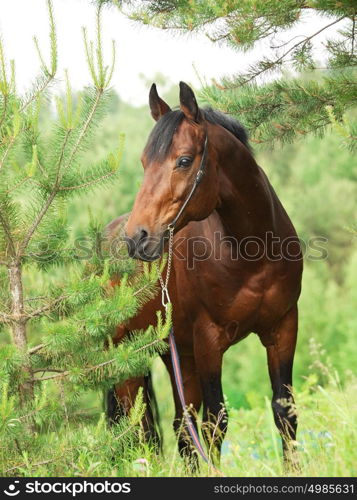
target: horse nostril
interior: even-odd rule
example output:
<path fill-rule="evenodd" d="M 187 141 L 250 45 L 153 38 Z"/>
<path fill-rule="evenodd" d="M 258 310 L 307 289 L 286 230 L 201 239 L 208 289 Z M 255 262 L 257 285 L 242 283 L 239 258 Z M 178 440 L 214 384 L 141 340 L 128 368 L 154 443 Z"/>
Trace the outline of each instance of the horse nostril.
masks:
<path fill-rule="evenodd" d="M 140 235 L 138 241 L 139 242 L 147 238 L 148 237 L 148 233 L 145 229 L 141 229 L 140 231 Z"/>
<path fill-rule="evenodd" d="M 136 246 L 135 243 L 132 238 L 125 236 L 124 239 L 127 245 L 127 248 L 129 257 L 134 257 L 135 253 Z"/>
<path fill-rule="evenodd" d="M 135 257 L 140 245 L 140 248 L 144 246 L 148 239 L 148 233 L 145 229 L 141 228 L 139 228 L 136 232 L 133 237 L 125 236 L 124 239 L 127 245 L 128 253 L 130 257 Z"/>

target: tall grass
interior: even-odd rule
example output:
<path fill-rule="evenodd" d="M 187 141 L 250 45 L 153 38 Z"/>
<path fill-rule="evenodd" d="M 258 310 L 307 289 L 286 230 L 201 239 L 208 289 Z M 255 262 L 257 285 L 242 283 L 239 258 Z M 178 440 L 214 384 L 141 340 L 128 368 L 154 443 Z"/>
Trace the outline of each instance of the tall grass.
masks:
<path fill-rule="evenodd" d="M 94 394 L 82 401 L 82 405 L 97 405 L 89 411 L 84 408 L 69 423 L 37 435 L 28 446 L 19 440 L 14 440 L 11 449 L 0 447 L 0 475 L 49 476 L 141 476 L 157 477 L 190 475 L 178 455 L 175 437 L 172 428 L 172 405 L 168 403 L 169 389 L 163 367 L 156 371 L 155 381 L 158 387 L 160 409 L 165 437 L 164 456 L 158 456 L 144 443 L 139 429 L 137 439 L 123 445 L 120 435 L 114 430 L 108 429 L 100 405 L 100 395 Z M 342 389 L 337 372 L 329 371 L 329 383 L 324 388 L 317 383 L 318 374 L 310 375 L 296 395 L 299 417 L 299 427 L 297 441 L 300 469 L 288 474 L 298 476 L 355 476 L 357 460 L 357 401 L 356 397 L 357 379 L 351 376 Z M 282 463 L 280 438 L 275 428 L 268 398 L 263 405 L 250 409 L 229 408 L 229 427 L 222 451 L 221 471 L 225 476 L 250 477 L 283 476 L 287 474 Z M 216 475 L 206 465 L 202 464 L 198 476 Z"/>

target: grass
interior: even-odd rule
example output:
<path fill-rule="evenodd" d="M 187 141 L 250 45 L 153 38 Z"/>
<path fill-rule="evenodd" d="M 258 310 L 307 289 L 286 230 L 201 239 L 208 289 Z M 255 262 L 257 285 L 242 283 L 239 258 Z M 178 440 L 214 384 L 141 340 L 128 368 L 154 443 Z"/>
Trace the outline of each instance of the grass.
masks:
<path fill-rule="evenodd" d="M 168 393 L 170 389 L 162 371 L 157 369 L 156 384 L 160 384 L 160 408 L 162 415 L 162 426 L 165 432 L 164 457 L 155 455 L 142 441 L 132 437 L 123 440 L 118 433 L 108 430 L 104 415 L 100 413 L 100 404 L 89 417 L 86 412 L 78 414 L 75 420 L 37 436 L 29 442 L 16 440 L 6 448 L 0 445 L 2 475 L 47 476 L 149 476 L 153 477 L 184 476 L 188 474 L 178 454 L 171 423 L 172 409 Z M 355 476 L 357 460 L 357 397 L 357 379 L 351 376 L 342 389 L 337 373 L 331 373 L 327 384 L 323 387 L 317 384 L 317 376 L 311 374 L 296 395 L 299 415 L 298 447 L 299 451 L 300 471 L 290 475 L 303 476 Z M 250 477 L 254 476 L 273 477 L 286 475 L 282 465 L 280 439 L 275 428 L 269 403 L 267 399 L 264 404 L 253 409 L 242 409 L 229 408 L 229 428 L 222 451 L 221 471 L 227 476 Z M 203 464 L 198 476 L 216 475 Z"/>
<path fill-rule="evenodd" d="M 299 411 L 299 429 L 297 438 L 301 471 L 293 475 L 303 476 L 355 476 L 357 471 L 357 452 L 355 446 L 357 435 L 355 422 L 357 421 L 357 406 L 353 396 L 357 388 L 356 382 L 343 391 L 336 387 L 322 388 L 318 386 L 312 391 L 297 394 L 297 403 Z M 280 476 L 285 475 L 282 465 L 280 449 L 280 440 L 276 433 L 268 400 L 266 407 L 255 410 L 235 410 L 231 411 L 232 421 L 225 445 L 222 463 L 222 469 L 228 471 L 228 475 L 247 476 Z"/>

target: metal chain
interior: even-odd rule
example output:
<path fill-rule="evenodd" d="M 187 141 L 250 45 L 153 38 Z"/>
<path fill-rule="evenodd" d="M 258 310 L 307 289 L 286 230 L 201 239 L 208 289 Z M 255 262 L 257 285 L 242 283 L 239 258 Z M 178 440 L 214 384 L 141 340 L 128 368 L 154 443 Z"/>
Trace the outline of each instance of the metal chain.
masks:
<path fill-rule="evenodd" d="M 171 301 L 168 291 L 168 285 L 172 267 L 173 247 L 173 241 L 174 227 L 170 225 L 168 227 L 169 232 L 168 253 L 168 257 L 166 274 L 165 281 L 163 278 L 159 270 L 159 267 L 156 263 L 158 271 L 159 279 L 162 291 L 162 304 L 166 310 L 168 305 Z"/>

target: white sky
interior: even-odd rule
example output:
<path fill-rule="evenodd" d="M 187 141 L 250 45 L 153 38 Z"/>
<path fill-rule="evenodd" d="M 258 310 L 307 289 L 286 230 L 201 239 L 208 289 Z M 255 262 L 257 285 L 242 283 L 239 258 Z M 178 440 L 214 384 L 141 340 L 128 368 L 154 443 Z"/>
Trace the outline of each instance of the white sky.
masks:
<path fill-rule="evenodd" d="M 232 74 L 240 71 L 261 55 L 262 46 L 253 52 L 245 54 L 214 44 L 203 35 L 179 36 L 162 30 L 144 27 L 130 21 L 120 14 L 117 8 L 113 7 L 103 11 L 103 42 L 108 63 L 111 55 L 111 40 L 115 39 L 117 48 L 117 62 L 112 84 L 122 98 L 134 104 L 142 104 L 147 102 L 148 89 L 139 74 L 144 74 L 146 79 L 150 79 L 159 72 L 167 76 L 171 82 L 177 83 L 181 80 L 199 86 L 193 65 L 198 69 L 199 75 L 209 81 L 213 77 L 219 80 L 220 76 Z M 48 28 L 46 0 L 0 0 L 0 33 L 3 39 L 7 56 L 16 60 L 17 83 L 20 89 L 24 90 L 31 82 L 38 71 L 39 65 L 32 38 L 36 34 L 44 53 L 48 56 Z M 95 8 L 89 0 L 53 0 L 57 30 L 59 53 L 59 67 L 58 76 L 62 79 L 64 67 L 69 70 L 72 86 L 78 90 L 90 81 L 84 54 L 81 27 L 88 26 L 90 38 L 94 38 L 94 16 Z M 324 22 L 308 13 L 303 27 L 291 34 L 309 34 Z M 318 40 L 318 49 L 321 53 L 323 37 Z"/>

